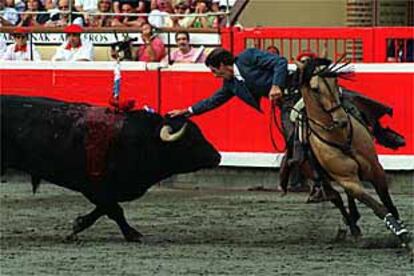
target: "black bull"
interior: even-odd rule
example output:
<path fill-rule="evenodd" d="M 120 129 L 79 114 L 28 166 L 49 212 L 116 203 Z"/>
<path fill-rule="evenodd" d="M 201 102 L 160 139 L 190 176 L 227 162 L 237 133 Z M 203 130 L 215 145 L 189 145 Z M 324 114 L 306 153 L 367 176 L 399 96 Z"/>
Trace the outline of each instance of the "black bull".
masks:
<path fill-rule="evenodd" d="M 141 197 L 152 185 L 174 174 L 192 172 L 198 169 L 216 167 L 220 161 L 220 154 L 204 137 L 200 130 L 194 123 L 186 120 L 185 132 L 178 140 L 166 141 L 160 138 L 160 132 L 165 120 L 159 115 L 141 110 L 115 114 L 103 108 L 92 107 L 86 104 L 67 103 L 45 98 L 33 98 L 14 96 L 1 96 L 1 174 L 8 168 L 25 171 L 32 176 L 32 182 L 35 190 L 41 179 L 81 193 L 97 207 L 92 212 L 75 220 L 73 227 L 73 235 L 91 226 L 101 216 L 106 215 L 117 223 L 127 241 L 138 241 L 142 235 L 128 224 L 118 202 L 129 201 Z"/>

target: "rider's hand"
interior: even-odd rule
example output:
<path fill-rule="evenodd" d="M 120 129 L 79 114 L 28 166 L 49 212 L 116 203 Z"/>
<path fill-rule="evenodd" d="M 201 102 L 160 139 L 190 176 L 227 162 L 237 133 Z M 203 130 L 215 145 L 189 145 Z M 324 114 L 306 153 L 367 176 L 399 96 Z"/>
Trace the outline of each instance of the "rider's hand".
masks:
<path fill-rule="evenodd" d="M 279 101 L 282 97 L 282 91 L 280 87 L 275 85 L 273 85 L 270 91 L 268 97 L 269 95 L 269 100 L 273 102 Z"/>
<path fill-rule="evenodd" d="M 190 113 L 188 109 L 176 109 L 178 110 L 173 110 L 168 112 L 167 115 L 172 118 L 180 116 L 183 116 Z"/>

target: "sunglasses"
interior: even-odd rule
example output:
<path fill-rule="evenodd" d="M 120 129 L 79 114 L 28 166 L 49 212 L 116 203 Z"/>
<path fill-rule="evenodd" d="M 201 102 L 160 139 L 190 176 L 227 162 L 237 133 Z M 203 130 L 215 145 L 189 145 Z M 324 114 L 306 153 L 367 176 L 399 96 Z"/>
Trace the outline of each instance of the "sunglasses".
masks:
<path fill-rule="evenodd" d="M 14 35 L 14 38 L 17 39 L 26 38 L 26 36 L 24 35 Z"/>
<path fill-rule="evenodd" d="M 62 10 L 63 9 L 69 9 L 69 6 L 67 5 L 65 6 L 59 6 L 58 8 Z"/>

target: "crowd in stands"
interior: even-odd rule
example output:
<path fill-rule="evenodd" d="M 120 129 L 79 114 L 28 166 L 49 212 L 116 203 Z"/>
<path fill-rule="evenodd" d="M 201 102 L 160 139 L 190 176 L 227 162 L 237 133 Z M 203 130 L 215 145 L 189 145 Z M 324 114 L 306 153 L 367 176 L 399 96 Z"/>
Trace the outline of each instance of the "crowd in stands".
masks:
<path fill-rule="evenodd" d="M 55 26 L 60 27 L 72 24 L 77 24 L 86 27 L 141 27 L 147 23 L 154 27 L 209 28 L 213 28 L 221 26 L 225 24 L 226 18 L 223 14 L 215 15 L 213 14 L 226 11 L 226 6 L 227 0 L 0 0 L 0 26 Z"/>
<path fill-rule="evenodd" d="M 181 63 L 203 63 L 206 57 L 206 53 L 204 47 L 195 48 L 190 45 L 190 34 L 186 31 L 178 31 L 175 35 L 175 39 L 178 47 L 168 55 L 163 41 L 157 35 L 153 33 L 153 27 L 148 23 L 143 23 L 141 35 L 142 44 L 138 46 L 136 52 L 131 53 L 132 48 L 130 42 L 121 42 L 125 46 L 119 47 L 111 47 L 111 58 L 127 61 L 158 62 L 162 62 L 166 64 Z M 58 47 L 56 52 L 51 61 L 94 61 L 94 46 L 89 40 L 80 38 L 84 28 L 77 24 L 70 24 L 63 29 L 67 39 Z M 8 60 L 27 61 L 32 60 L 36 61 L 41 60 L 41 56 L 37 50 L 34 43 L 28 43 L 29 34 L 27 28 L 23 27 L 17 27 L 12 34 L 14 42 L 8 46 L 0 36 L 0 60 Z"/>

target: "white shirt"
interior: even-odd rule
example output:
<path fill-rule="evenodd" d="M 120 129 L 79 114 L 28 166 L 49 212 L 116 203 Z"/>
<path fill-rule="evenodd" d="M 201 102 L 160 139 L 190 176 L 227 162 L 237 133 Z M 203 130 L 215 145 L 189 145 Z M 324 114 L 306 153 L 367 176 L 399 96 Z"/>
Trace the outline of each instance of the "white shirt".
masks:
<path fill-rule="evenodd" d="M 58 48 L 55 54 L 52 58 L 52 61 L 62 60 L 63 61 L 77 61 L 81 59 L 86 59 L 89 61 L 93 61 L 94 59 L 94 51 L 93 44 L 90 42 L 86 40 L 82 40 L 82 44 L 80 48 L 75 48 L 67 49 L 68 42 L 66 41 Z"/>
<path fill-rule="evenodd" d="M 15 8 L 6 7 L 1 11 L 0 16 L 1 16 L 9 22 L 15 26 L 19 19 L 19 16 Z M 0 25 L 1 27 L 1 23 Z"/>
<path fill-rule="evenodd" d="M 234 78 L 235 78 L 239 81 L 244 82 L 245 80 L 243 76 L 241 74 L 239 69 L 236 64 L 237 63 L 234 63 L 233 68 L 234 74 Z"/>
<path fill-rule="evenodd" d="M 3 37 L 0 36 L 0 60 L 1 60 L 6 51 L 7 47 L 5 40 L 4 41 Z"/>
<path fill-rule="evenodd" d="M 98 9 L 98 0 L 75 0 L 75 6 L 81 6 L 84 12 L 85 11 L 97 11 Z"/>
<path fill-rule="evenodd" d="M 15 52 L 15 48 L 16 44 L 12 44 L 8 46 L 7 47 L 6 51 L 4 54 L 1 59 L 2 60 L 8 60 L 25 61 L 23 60 L 30 61 L 31 59 L 31 50 L 33 50 L 33 61 L 37 61 L 41 60 L 41 58 L 39 52 L 35 49 L 35 45 L 32 45 L 32 47 L 30 47 L 29 43 L 26 47 L 26 51 L 21 51 Z"/>
<path fill-rule="evenodd" d="M 148 17 L 148 22 L 154 27 L 159 28 L 163 27 L 167 27 L 167 24 L 166 19 L 169 14 L 170 13 L 160 11 L 157 9 L 155 9 L 151 11 Z"/>

